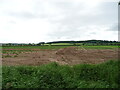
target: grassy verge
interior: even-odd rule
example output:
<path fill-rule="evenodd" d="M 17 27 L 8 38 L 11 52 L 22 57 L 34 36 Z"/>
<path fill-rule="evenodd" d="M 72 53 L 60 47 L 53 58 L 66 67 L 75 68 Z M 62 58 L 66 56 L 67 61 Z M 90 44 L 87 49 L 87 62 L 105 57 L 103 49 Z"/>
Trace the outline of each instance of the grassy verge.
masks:
<path fill-rule="evenodd" d="M 3 80 L 3 88 L 116 88 L 118 87 L 120 83 L 120 78 L 117 76 L 120 74 L 120 70 L 118 70 L 118 64 L 120 64 L 120 62 L 118 61 L 112 61 L 113 60 L 100 64 L 93 65 L 87 64 L 81 64 L 72 66 L 62 65 L 62 66 L 56 63 L 52 63 L 40 66 L 3 66 L 3 72 L 2 70 Z"/>

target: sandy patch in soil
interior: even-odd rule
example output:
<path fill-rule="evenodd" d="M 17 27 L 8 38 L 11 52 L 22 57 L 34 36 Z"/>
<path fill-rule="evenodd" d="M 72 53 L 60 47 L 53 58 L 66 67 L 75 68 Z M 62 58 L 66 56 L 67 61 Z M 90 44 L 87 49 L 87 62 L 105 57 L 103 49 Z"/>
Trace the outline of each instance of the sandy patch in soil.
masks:
<path fill-rule="evenodd" d="M 99 49 L 101 50 L 97 49 L 88 49 L 73 47 L 69 47 L 65 48 L 57 50 L 39 50 L 41 49 L 37 50 L 38 49 L 32 50 L 32 52 L 27 51 L 19 54 L 17 57 L 7 57 L 2 59 L 2 64 L 5 65 L 39 65 L 46 64 L 52 62 L 58 62 L 60 64 L 67 64 L 71 65 L 85 63 L 93 64 L 97 64 L 108 60 L 118 60 L 118 49 Z"/>

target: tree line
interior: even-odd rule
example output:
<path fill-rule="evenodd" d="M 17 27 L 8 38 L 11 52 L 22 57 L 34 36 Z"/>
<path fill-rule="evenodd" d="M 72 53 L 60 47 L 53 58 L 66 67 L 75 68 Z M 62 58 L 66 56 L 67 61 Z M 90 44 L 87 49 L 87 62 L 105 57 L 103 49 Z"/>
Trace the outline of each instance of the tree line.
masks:
<path fill-rule="evenodd" d="M 36 44 L 34 43 L 30 43 L 26 44 L 22 43 L 23 44 L 17 43 L 2 43 L 2 46 L 44 46 L 47 45 L 45 46 L 49 45 L 62 43 L 65 44 L 63 43 L 68 43 L 72 45 L 120 45 L 120 42 L 119 41 L 115 41 L 101 40 L 86 40 L 84 41 L 60 41 L 46 42 L 40 42 Z"/>

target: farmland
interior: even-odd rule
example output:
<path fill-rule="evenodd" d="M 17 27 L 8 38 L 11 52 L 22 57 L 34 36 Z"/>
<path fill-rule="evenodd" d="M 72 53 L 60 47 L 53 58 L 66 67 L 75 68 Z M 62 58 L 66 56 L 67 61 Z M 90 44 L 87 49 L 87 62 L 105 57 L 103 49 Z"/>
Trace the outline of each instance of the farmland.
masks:
<path fill-rule="evenodd" d="M 60 64 L 65 64 L 72 65 L 76 64 L 87 63 L 94 64 L 106 61 L 107 60 L 115 59 L 115 61 L 118 57 L 118 47 L 116 46 L 13 46 L 15 47 L 12 46 L 8 47 L 3 47 L 3 53 L 2 55 L 3 59 L 2 61 L 3 65 L 40 65 L 49 63 L 54 61 L 59 63 Z"/>
<path fill-rule="evenodd" d="M 119 70 L 118 69 L 118 63 L 119 63 L 118 59 L 118 55 L 119 47 L 114 45 L 109 46 L 111 45 L 105 46 L 107 45 L 89 46 L 81 46 L 63 45 L 59 45 L 30 46 L 3 46 L 2 48 L 2 52 L 3 76 L 3 88 L 58 88 L 108 88 L 117 88 L 119 84 L 118 79 Z"/>

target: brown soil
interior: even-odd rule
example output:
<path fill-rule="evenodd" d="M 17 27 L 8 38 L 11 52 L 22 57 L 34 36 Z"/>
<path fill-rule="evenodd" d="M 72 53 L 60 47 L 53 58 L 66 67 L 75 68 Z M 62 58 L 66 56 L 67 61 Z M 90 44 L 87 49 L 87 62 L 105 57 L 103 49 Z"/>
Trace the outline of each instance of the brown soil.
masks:
<path fill-rule="evenodd" d="M 71 65 L 84 63 L 95 64 L 103 62 L 109 60 L 118 60 L 118 49 L 101 49 L 103 50 L 95 49 L 86 49 L 82 48 L 80 49 L 79 47 L 79 49 L 75 47 L 70 47 L 66 48 L 57 50 L 34 50 L 31 52 L 26 52 L 28 51 L 19 54 L 17 57 L 7 57 L 2 59 L 2 64 L 5 65 L 37 65 L 46 64 L 52 62 L 58 62 L 60 64 L 67 64 Z"/>

